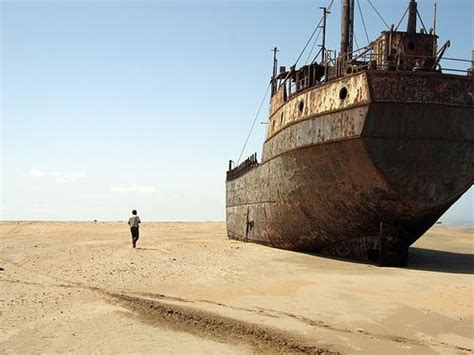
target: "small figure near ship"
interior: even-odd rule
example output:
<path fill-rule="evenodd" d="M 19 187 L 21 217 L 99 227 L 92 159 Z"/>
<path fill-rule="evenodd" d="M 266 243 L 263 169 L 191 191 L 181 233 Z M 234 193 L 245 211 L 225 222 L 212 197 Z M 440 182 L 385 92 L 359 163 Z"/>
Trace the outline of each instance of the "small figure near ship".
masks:
<path fill-rule="evenodd" d="M 409 246 L 422 236 L 472 185 L 474 180 L 474 71 L 472 66 L 463 73 L 449 71 L 441 67 L 441 61 L 450 45 L 449 41 L 438 49 L 435 20 L 431 30 L 423 29 L 417 32 L 417 2 L 411 0 L 405 13 L 408 17 L 406 32 L 392 26 L 365 48 L 353 51 L 354 0 L 342 0 L 341 48 L 337 57 L 325 47 L 327 8 L 323 9 L 323 36 L 320 54 L 310 65 L 277 68 L 276 48 L 274 54 L 270 109 L 267 133 L 260 163 L 255 154 L 236 167 L 230 161 L 226 184 L 226 209 L 227 231 L 229 238 L 290 250 L 309 252 L 385 266 L 406 266 Z"/>

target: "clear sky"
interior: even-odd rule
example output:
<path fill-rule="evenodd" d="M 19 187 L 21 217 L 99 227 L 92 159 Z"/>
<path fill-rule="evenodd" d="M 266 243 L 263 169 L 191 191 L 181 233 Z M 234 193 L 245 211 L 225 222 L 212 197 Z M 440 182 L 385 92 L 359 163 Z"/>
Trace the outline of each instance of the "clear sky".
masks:
<path fill-rule="evenodd" d="M 320 7 L 328 4 L 329 0 L 255 1 L 56 1 L 0 1 L 1 51 L 1 219 L 68 220 L 124 220 L 132 208 L 138 209 L 143 220 L 225 220 L 225 173 L 229 159 L 237 159 L 271 74 L 272 58 L 271 47 L 279 47 L 280 64 L 291 66 L 320 18 Z M 448 56 L 470 58 L 473 45 L 473 0 L 438 0 L 438 30 L 441 44 L 450 38 L 452 43 Z M 452 221 L 474 221 L 474 192 L 472 188 L 444 219 Z M 388 23 L 397 23 L 405 10 L 408 0 L 372 0 Z M 333 10 L 328 20 L 328 47 L 339 48 L 339 0 L 335 0 Z M 385 26 L 365 0 L 359 0 L 372 40 Z M 266 126 L 257 123 L 244 155 L 260 151 Z M 419 6 L 426 26 L 431 27 L 433 1 L 419 0 Z M 356 19 L 356 39 L 360 46 L 367 43 L 358 13 Z M 258 122 L 266 120 L 268 111 L 266 102 Z"/>

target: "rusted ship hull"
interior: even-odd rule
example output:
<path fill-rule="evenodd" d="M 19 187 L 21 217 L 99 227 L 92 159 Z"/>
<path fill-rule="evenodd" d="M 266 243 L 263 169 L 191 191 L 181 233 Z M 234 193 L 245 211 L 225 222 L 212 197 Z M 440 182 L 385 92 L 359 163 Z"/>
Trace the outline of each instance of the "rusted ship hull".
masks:
<path fill-rule="evenodd" d="M 407 262 L 408 247 L 426 232 L 448 208 L 472 185 L 474 174 L 474 111 L 472 101 L 473 79 L 410 73 L 374 73 L 366 72 L 347 77 L 322 87 L 304 92 L 288 101 L 274 104 L 271 114 L 273 125 L 264 146 L 262 163 L 238 176 L 230 177 L 226 183 L 227 203 L 227 230 L 230 238 L 253 242 L 284 249 L 313 252 L 383 265 L 402 266 Z M 337 100 L 324 100 L 330 92 L 341 92 L 344 87 L 348 96 Z"/>

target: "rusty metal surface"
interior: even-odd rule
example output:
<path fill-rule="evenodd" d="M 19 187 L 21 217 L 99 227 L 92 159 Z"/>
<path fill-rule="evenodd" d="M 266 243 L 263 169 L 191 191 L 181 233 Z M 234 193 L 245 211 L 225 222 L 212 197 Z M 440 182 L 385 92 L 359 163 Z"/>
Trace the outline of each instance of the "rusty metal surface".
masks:
<path fill-rule="evenodd" d="M 452 107 L 441 105 L 389 104 L 372 104 L 363 133 L 365 143 L 375 168 L 377 168 L 394 191 L 399 191 L 406 203 L 422 207 L 420 211 L 433 209 L 463 192 L 474 182 L 474 113 L 472 108 Z M 385 214 L 394 213 L 393 209 L 403 210 L 404 205 L 399 206 L 386 206 Z M 407 213 L 410 218 L 415 218 Z"/>
<path fill-rule="evenodd" d="M 473 79 L 418 73 L 389 73 L 369 72 L 324 85 L 331 98 L 321 102 L 321 93 L 304 93 L 308 109 L 302 116 L 290 121 L 278 132 L 269 129 L 269 137 L 264 146 L 264 160 L 259 166 L 226 184 L 227 228 L 229 237 L 285 249 L 311 251 L 347 258 L 388 265 L 402 265 L 406 262 L 407 248 L 427 230 L 474 182 L 474 109 L 472 101 Z M 356 88 L 368 87 L 362 94 L 364 105 L 359 107 L 350 99 L 341 107 L 334 102 L 334 94 L 339 91 L 342 83 L 346 83 L 351 98 L 349 83 Z M 300 97 L 296 96 L 274 113 L 294 110 Z"/>
<path fill-rule="evenodd" d="M 271 112 L 270 119 L 267 131 L 267 140 L 287 126 L 306 118 L 311 117 L 366 104 L 369 102 L 369 90 L 366 73 L 359 73 L 354 75 L 347 77 L 319 86 L 315 89 L 305 91 L 285 102 L 283 99 L 283 93 L 284 87 L 281 87 L 278 93 L 272 98 L 270 112 Z M 347 90 L 346 98 L 340 99 L 341 90 Z"/>
<path fill-rule="evenodd" d="M 436 73 L 394 72 L 368 71 L 368 76 L 370 83 L 371 97 L 371 101 L 380 102 L 426 103 L 468 107 L 472 108 L 473 104 L 474 86 L 474 80 L 470 77 L 463 77 L 451 75 L 445 75 Z"/>
<path fill-rule="evenodd" d="M 387 69 L 392 68 L 400 70 L 411 70 L 418 66 L 422 69 L 432 71 L 432 67 L 435 63 L 434 50 L 437 41 L 437 37 L 433 35 L 427 34 L 386 31 L 373 43 L 373 58 L 375 61 L 378 69 Z"/>
<path fill-rule="evenodd" d="M 262 161 L 266 161 L 287 151 L 293 149 L 301 148 L 310 145 L 321 143 L 358 137 L 361 135 L 369 105 L 355 107 L 350 110 L 343 110 L 307 119 L 298 120 L 296 124 L 292 122 L 266 142 L 263 149 L 262 157 Z"/>

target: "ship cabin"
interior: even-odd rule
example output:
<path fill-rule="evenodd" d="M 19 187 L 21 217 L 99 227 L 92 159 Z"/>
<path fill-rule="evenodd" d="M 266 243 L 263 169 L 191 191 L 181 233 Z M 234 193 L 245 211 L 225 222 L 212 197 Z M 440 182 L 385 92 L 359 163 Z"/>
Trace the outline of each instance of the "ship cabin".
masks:
<path fill-rule="evenodd" d="M 436 56 L 437 40 L 437 36 L 432 34 L 427 34 L 422 31 L 419 33 L 413 33 L 393 31 L 384 31 L 378 39 L 372 43 L 372 58 L 367 64 L 368 69 L 381 70 L 424 71 L 440 71 L 441 69 L 437 64 Z M 354 63 L 361 65 L 366 63 Z"/>

